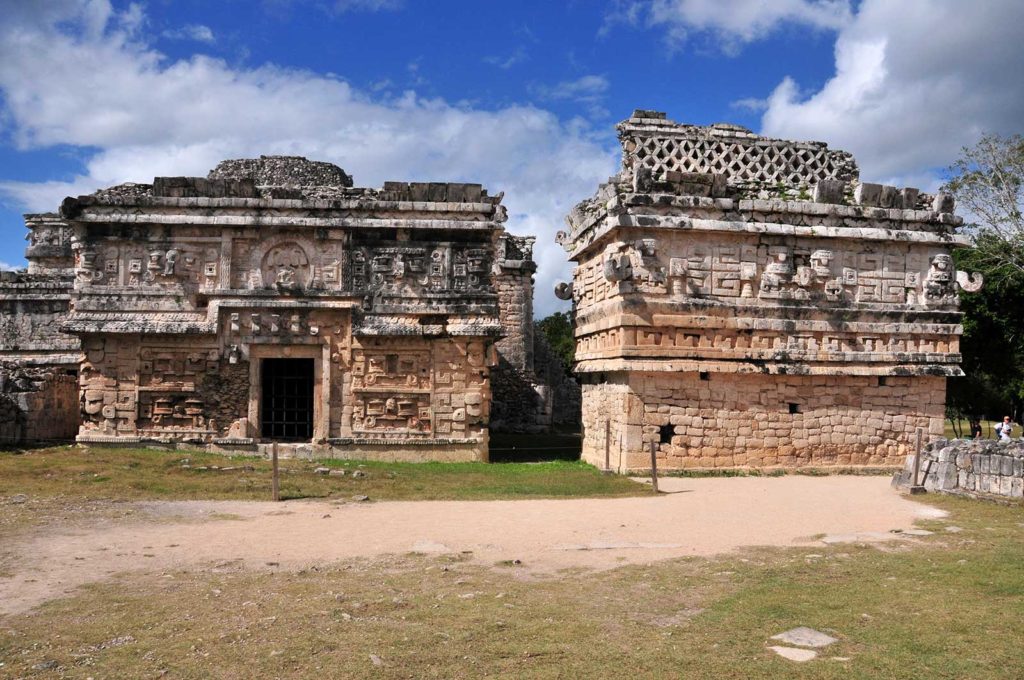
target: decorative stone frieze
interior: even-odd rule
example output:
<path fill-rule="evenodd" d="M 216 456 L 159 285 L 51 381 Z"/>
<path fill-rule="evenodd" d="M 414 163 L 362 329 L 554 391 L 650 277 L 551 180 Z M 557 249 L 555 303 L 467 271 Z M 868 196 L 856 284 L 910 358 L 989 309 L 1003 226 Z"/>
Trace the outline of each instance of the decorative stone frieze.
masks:
<path fill-rule="evenodd" d="M 916 427 L 941 435 L 946 377 L 960 375 L 958 290 L 978 290 L 981 277 L 955 271 L 950 250 L 967 245 L 950 197 L 860 182 L 853 157 L 818 142 L 800 143 L 759 137 L 737 126 L 717 125 L 706 128 L 675 123 L 660 113 L 639 111 L 618 126 L 623 152 L 622 171 L 567 216 L 568 229 L 556 238 L 576 264 L 572 283 L 561 285 L 560 294 L 573 297 L 576 312 L 577 372 L 583 382 L 584 458 L 622 471 L 649 467 L 649 445 L 655 444 L 661 464 L 671 467 L 699 467 L 900 464 Z"/>
<path fill-rule="evenodd" d="M 500 195 L 492 198 L 479 185 L 387 182 L 382 189 L 356 188 L 348 174 L 335 166 L 294 157 L 265 157 L 223 162 L 205 178 L 156 178 L 152 185 L 130 184 L 63 201 L 61 212 L 72 260 L 73 304 L 61 327 L 82 342 L 80 442 L 125 443 L 165 442 L 246 451 L 272 441 L 284 442 L 297 452 L 344 457 L 486 460 L 495 342 L 505 331 L 498 311 L 502 274 L 494 265 L 506 256 L 505 214 Z M 521 267 L 533 271 L 528 248 Z"/>

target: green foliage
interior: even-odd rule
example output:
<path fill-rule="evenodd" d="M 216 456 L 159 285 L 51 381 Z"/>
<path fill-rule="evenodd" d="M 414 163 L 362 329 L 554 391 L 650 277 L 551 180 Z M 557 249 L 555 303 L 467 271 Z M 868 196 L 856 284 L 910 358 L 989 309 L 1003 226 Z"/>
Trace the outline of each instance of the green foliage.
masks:
<path fill-rule="evenodd" d="M 1024 306 L 1024 273 L 991 261 L 986 251 L 991 246 L 990 235 L 980 234 L 978 250 L 964 250 L 956 252 L 957 268 L 968 271 L 982 271 L 987 281 L 978 293 L 961 293 L 964 333 L 961 342 L 965 378 L 950 379 L 948 391 L 948 414 L 970 417 L 986 416 L 998 420 L 1009 414 L 1019 423 L 1024 415 L 1024 329 L 1019 319 Z"/>
<path fill-rule="evenodd" d="M 995 135 L 984 135 L 974 147 L 964 148 L 960 159 L 949 168 L 950 178 L 944 188 L 956 197 L 960 211 L 966 218 L 977 239 L 977 254 L 975 261 L 980 268 L 993 274 L 1024 273 L 1024 137 L 1017 135 L 1002 137 Z"/>
<path fill-rule="evenodd" d="M 944 188 L 956 197 L 960 211 L 968 222 L 967 231 L 975 237 L 975 249 L 956 252 L 957 269 L 984 274 L 985 286 L 977 293 L 964 293 L 961 297 L 964 331 L 961 346 L 966 377 L 951 380 L 948 387 L 947 415 L 954 418 L 987 416 L 998 420 L 1009 414 L 1019 423 L 1024 414 L 1024 346 L 1020 313 L 1024 306 L 1024 154 L 1024 137 L 1017 135 L 1009 137 L 985 135 L 975 146 L 963 149 L 962 157 L 949 169 L 950 177 Z"/>
<path fill-rule="evenodd" d="M 574 357 L 575 342 L 574 337 L 574 323 L 570 312 L 557 312 L 535 323 L 535 329 L 543 335 L 554 352 L 561 360 L 564 365 L 567 374 L 571 374 Z"/>

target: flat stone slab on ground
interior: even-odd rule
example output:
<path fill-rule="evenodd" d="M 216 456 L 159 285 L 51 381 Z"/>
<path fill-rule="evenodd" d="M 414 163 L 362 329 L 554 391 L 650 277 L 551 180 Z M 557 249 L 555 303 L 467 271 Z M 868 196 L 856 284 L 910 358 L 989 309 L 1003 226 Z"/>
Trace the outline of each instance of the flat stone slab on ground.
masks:
<path fill-rule="evenodd" d="M 806 627 L 801 626 L 770 637 L 773 640 L 778 640 L 785 643 L 804 647 L 820 648 L 833 644 L 839 640 L 819 631 Z"/>
<path fill-rule="evenodd" d="M 769 649 L 782 657 L 795 662 L 805 662 L 810 661 L 817 657 L 817 652 L 810 650 L 779 646 L 770 646 Z"/>

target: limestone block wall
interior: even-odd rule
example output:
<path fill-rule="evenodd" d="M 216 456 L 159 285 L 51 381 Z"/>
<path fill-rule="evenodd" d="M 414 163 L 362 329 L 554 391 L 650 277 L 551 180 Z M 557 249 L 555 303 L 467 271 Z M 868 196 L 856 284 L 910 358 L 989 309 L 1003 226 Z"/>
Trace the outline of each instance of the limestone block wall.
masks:
<path fill-rule="evenodd" d="M 922 452 L 920 463 L 918 482 L 929 491 L 968 496 L 996 496 L 1019 500 L 1024 497 L 1024 442 L 1017 440 L 1008 441 L 982 440 L 968 441 L 938 439 L 929 443 Z M 899 488 L 906 488 L 913 484 L 914 456 L 908 456 L 903 470 L 894 475 L 893 485 Z"/>
<path fill-rule="evenodd" d="M 522 237 L 506 234 L 500 238 L 495 269 L 495 285 L 497 289 L 499 316 L 503 337 L 496 342 L 497 362 L 492 371 L 493 406 L 490 427 L 492 431 L 531 432 L 546 431 L 553 426 L 573 428 L 579 424 L 580 386 L 571 376 L 567 376 L 561 365 L 554 357 L 543 335 L 536 332 L 533 316 L 533 275 L 537 267 L 532 258 L 533 237 Z"/>
<path fill-rule="evenodd" d="M 565 430 L 574 430 L 580 427 L 581 417 L 581 387 L 573 375 L 566 371 L 564 364 L 554 351 L 543 334 L 539 332 L 534 337 L 534 364 L 539 386 L 544 390 L 540 404 L 542 423 Z"/>
<path fill-rule="evenodd" d="M 0 272 L 0 355 L 25 357 L 36 355 L 42 357 L 58 354 L 75 354 L 79 346 L 78 338 L 60 332 L 60 323 L 68 313 L 72 286 L 72 278 L 58 275 L 30 274 L 23 272 Z"/>
<path fill-rule="evenodd" d="M 28 216 L 30 244 L 26 252 L 29 262 L 29 271 L 0 272 L 0 443 L 8 444 L 31 440 L 65 440 L 73 438 L 77 430 L 79 409 L 75 377 L 80 356 L 78 338 L 60 332 L 60 324 L 68 312 L 73 282 L 70 271 L 62 268 L 70 258 L 70 247 L 66 242 L 67 226 L 53 216 Z"/>
<path fill-rule="evenodd" d="M 940 377 L 816 376 L 780 376 L 690 372 L 673 375 L 649 373 L 618 376 L 619 385 L 598 384 L 584 386 L 585 460 L 599 466 L 604 464 L 604 419 L 612 421 L 610 461 L 613 469 L 640 470 L 650 469 L 649 446 L 655 443 L 659 465 L 667 469 L 768 467 L 898 465 L 913 448 L 918 426 L 929 436 L 942 436 L 946 380 Z"/>
<path fill-rule="evenodd" d="M 518 237 L 505 234 L 501 240 L 496 267 L 495 285 L 498 296 L 499 315 L 503 336 L 496 344 L 500 356 L 516 371 L 529 378 L 534 368 L 533 283 L 533 277 L 536 267 L 532 259 L 533 237 Z"/>
<path fill-rule="evenodd" d="M 36 441 L 59 441 L 73 439 L 78 429 L 78 389 L 74 370 L 61 366 L 28 367 L 15 362 L 0 362 L 0 445 Z"/>

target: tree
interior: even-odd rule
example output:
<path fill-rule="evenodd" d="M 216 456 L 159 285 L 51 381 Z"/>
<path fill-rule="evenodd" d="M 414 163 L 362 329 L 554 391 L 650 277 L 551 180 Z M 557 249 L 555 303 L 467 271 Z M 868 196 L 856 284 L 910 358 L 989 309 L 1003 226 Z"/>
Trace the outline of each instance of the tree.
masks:
<path fill-rule="evenodd" d="M 949 170 L 951 176 L 944 189 L 954 195 L 968 223 L 965 229 L 975 237 L 975 248 L 956 252 L 957 269 L 981 272 L 985 278 L 985 286 L 978 293 L 963 293 L 961 297 L 964 332 L 961 343 L 965 378 L 950 380 L 947 403 L 950 415 L 985 416 L 996 419 L 1008 414 L 1019 423 L 1024 415 L 1024 327 L 1020 321 L 1024 303 L 1024 151 L 1024 137 L 986 135 L 974 147 L 964 148 L 962 157 Z"/>
<path fill-rule="evenodd" d="M 996 275 L 1007 274 L 1011 272 L 1024 273 L 1024 136 L 1001 137 L 996 135 L 985 135 L 974 147 L 964 147 L 961 157 L 949 170 L 951 176 L 944 189 L 953 194 L 977 239 L 977 267 Z"/>
<path fill-rule="evenodd" d="M 1011 415 L 1017 423 L 1024 417 L 1024 327 L 1021 323 L 1021 313 L 1024 308 L 1024 274 L 990 261 L 990 244 L 984 243 L 985 235 L 979 237 L 979 248 L 975 250 L 961 250 L 956 253 L 957 268 L 969 271 L 979 271 L 987 278 L 984 287 L 977 293 L 961 293 L 964 333 L 961 340 L 962 364 L 966 377 L 950 380 L 948 399 L 950 415 L 999 419 L 1004 415 Z"/>
<path fill-rule="evenodd" d="M 556 312 L 535 323 L 536 330 L 543 334 L 551 348 L 563 364 L 567 375 L 571 375 L 575 349 L 574 330 L 574 325 L 571 313 L 567 312 Z"/>

